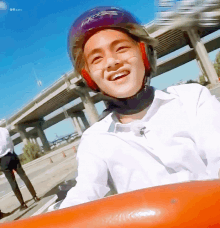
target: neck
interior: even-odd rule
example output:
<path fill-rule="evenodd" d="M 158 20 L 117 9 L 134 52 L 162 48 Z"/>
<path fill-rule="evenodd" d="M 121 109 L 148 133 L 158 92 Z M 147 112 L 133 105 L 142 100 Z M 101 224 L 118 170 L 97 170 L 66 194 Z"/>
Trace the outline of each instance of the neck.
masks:
<path fill-rule="evenodd" d="M 138 113 L 129 115 L 116 114 L 117 117 L 119 121 L 123 124 L 129 123 L 133 121 L 141 119 L 146 115 L 148 108 L 145 109 Z"/>
<path fill-rule="evenodd" d="M 118 99 L 107 96 L 103 97 L 106 101 L 107 108 L 104 112 L 102 119 L 108 114 L 113 111 L 115 112 L 119 121 L 123 123 L 127 123 L 137 119 L 142 119 L 143 117 L 146 113 L 148 108 L 151 104 L 153 102 L 154 96 L 154 88 L 149 86 L 145 88 L 144 88 L 134 96 L 130 98 L 122 99 Z"/>

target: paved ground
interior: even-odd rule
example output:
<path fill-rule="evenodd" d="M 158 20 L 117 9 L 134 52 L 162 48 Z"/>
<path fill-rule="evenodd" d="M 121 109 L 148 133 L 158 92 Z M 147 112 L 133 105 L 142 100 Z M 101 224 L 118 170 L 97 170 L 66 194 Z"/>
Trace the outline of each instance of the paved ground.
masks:
<path fill-rule="evenodd" d="M 55 166 L 64 161 L 63 159 L 60 160 L 53 163 L 49 163 L 48 161 L 48 165 L 46 165 L 39 167 L 40 168 L 36 170 L 32 170 L 32 172 L 26 172 L 26 173 L 30 180 L 32 180 L 38 176 L 44 173 L 44 174 L 48 174 L 46 173 L 51 172 L 50 170 Z M 12 191 L 9 182 L 4 177 L 4 182 L 3 180 L 0 184 L 0 199 L 4 197 Z M 25 185 L 23 181 L 22 181 L 18 175 L 16 175 L 16 180 L 20 188 L 20 189 L 24 187 L 25 187 Z"/>
<path fill-rule="evenodd" d="M 37 203 L 35 203 L 25 185 L 21 190 L 24 199 L 28 206 L 28 209 L 21 211 L 19 209 L 20 204 L 19 203 L 13 192 L 11 192 L 1 199 L 0 200 L 0 208 L 3 212 L 7 212 L 11 213 L 11 215 L 1 220 L 0 223 L 4 222 L 16 220 L 26 218 L 44 212 L 47 207 L 52 203 L 54 203 L 57 198 L 58 186 L 66 180 L 75 178 L 76 176 L 77 167 L 74 150 L 70 148 L 69 152 L 72 151 L 67 157 L 63 157 L 62 161 L 54 163 L 47 167 L 46 171 L 44 166 L 43 170 L 39 170 L 37 174 L 36 171 L 32 173 L 34 175 L 29 175 L 32 183 L 38 195 L 42 199 Z"/>

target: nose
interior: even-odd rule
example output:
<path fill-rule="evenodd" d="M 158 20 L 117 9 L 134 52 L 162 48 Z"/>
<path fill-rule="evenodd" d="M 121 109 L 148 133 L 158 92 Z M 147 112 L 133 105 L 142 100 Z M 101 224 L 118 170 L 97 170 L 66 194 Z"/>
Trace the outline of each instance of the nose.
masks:
<path fill-rule="evenodd" d="M 118 66 L 120 62 L 120 60 L 112 56 L 108 58 L 107 59 L 107 69 L 109 70 L 113 70 L 118 67 Z"/>

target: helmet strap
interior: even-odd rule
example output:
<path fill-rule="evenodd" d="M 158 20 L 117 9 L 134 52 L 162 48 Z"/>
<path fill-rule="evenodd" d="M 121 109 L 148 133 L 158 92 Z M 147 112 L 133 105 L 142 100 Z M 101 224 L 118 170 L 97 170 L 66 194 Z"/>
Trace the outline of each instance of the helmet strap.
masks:
<path fill-rule="evenodd" d="M 151 72 L 151 68 L 150 63 L 147 56 L 145 47 L 145 43 L 143 42 L 139 42 L 140 50 L 141 48 L 142 58 L 144 63 L 145 69 L 145 75 L 148 76 L 149 76 Z"/>
<path fill-rule="evenodd" d="M 144 89 L 140 90 L 137 94 L 132 97 L 128 98 L 117 99 L 112 97 L 106 96 L 104 98 L 105 102 L 106 100 L 107 107 L 108 108 L 103 111 L 102 118 L 103 118 L 113 111 L 119 114 L 126 115 L 130 115 L 135 114 L 140 112 L 152 104 L 154 97 L 154 93 L 155 91 L 153 87 L 151 86 L 149 86 Z"/>
<path fill-rule="evenodd" d="M 99 89 L 97 85 L 91 78 L 91 77 L 88 72 L 84 69 L 83 70 L 82 68 L 81 73 L 87 84 L 91 89 L 95 91 L 99 91 Z"/>

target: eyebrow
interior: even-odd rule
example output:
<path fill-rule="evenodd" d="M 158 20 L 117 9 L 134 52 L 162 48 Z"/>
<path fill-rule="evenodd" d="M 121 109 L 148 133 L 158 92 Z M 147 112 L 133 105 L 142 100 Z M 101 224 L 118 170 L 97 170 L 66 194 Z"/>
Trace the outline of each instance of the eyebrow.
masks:
<path fill-rule="evenodd" d="M 112 47 L 117 45 L 118 43 L 129 42 L 129 40 L 125 39 L 118 39 L 116 40 L 115 40 L 110 44 L 110 48 L 112 48 Z M 99 53 L 103 50 L 100 48 L 96 48 L 92 50 L 87 56 L 88 59 L 91 55 L 98 53 Z"/>

